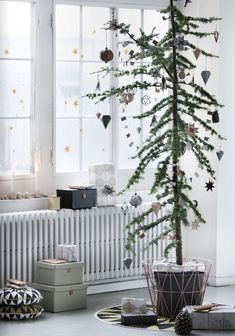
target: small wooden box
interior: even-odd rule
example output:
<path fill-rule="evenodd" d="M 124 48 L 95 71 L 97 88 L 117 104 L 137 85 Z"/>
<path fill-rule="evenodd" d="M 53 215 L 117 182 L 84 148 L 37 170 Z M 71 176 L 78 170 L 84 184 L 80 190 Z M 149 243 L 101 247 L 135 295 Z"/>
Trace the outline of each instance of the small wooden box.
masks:
<path fill-rule="evenodd" d="M 97 192 L 95 188 L 89 188 L 84 189 L 57 189 L 57 196 L 60 197 L 60 202 L 61 208 L 76 209 L 82 209 L 96 207 L 97 202 L 96 201 L 97 196 Z"/>
<path fill-rule="evenodd" d="M 87 284 L 83 284 L 66 286 L 50 286 L 42 284 L 34 283 L 33 282 L 32 286 L 40 291 L 43 297 L 43 299 L 40 303 L 45 310 L 49 312 L 59 312 L 72 310 L 86 308 L 87 304 Z"/>
<path fill-rule="evenodd" d="M 62 264 L 51 264 L 43 261 L 39 261 L 37 265 L 38 267 L 37 278 L 37 282 L 43 284 L 54 286 L 59 286 L 77 284 L 81 284 L 83 281 L 83 268 L 84 264 L 81 262 L 70 262 L 72 263 L 67 262 Z"/>
<path fill-rule="evenodd" d="M 185 306 L 188 311 L 192 319 L 192 325 L 193 329 L 217 330 L 235 330 L 235 308 L 232 306 L 222 306 L 214 308 L 209 312 L 197 312 L 193 311 L 193 306 Z"/>

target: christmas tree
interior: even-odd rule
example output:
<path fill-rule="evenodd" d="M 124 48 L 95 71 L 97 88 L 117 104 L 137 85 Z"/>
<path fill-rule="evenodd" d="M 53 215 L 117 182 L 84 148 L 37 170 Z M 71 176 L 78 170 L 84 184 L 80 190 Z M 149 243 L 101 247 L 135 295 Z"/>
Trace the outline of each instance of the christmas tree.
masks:
<path fill-rule="evenodd" d="M 126 228 L 135 227 L 134 231 L 128 233 L 127 248 L 131 249 L 141 231 L 146 231 L 166 221 L 169 223 L 163 232 L 152 240 L 150 244 L 158 244 L 159 239 L 170 235 L 171 239 L 165 250 L 166 257 L 172 247 L 176 249 L 176 263 L 181 266 L 183 262 L 182 253 L 182 238 L 181 231 L 182 225 L 190 226 L 190 212 L 194 213 L 195 223 L 206 223 L 195 204 L 188 195 L 192 187 L 190 179 L 181 166 L 180 159 L 185 154 L 186 148 L 191 150 L 195 156 L 201 168 L 207 171 L 210 179 L 206 186 L 208 190 L 212 190 L 215 174 L 207 154 L 215 149 L 208 137 L 203 137 L 203 132 L 207 131 L 213 137 L 223 139 L 208 121 L 208 114 L 212 116 L 213 123 L 218 122 L 218 108 L 223 106 L 205 88 L 211 72 L 207 70 L 200 72 L 205 86 L 198 85 L 194 80 L 193 72 L 196 66 L 190 59 L 189 52 L 193 52 L 196 59 L 201 55 L 209 58 L 218 57 L 190 43 L 190 37 L 202 38 L 213 36 L 216 43 L 218 39 L 218 31 L 204 32 L 200 29 L 205 24 L 210 24 L 219 19 L 215 17 L 206 18 L 186 16 L 176 7 L 177 0 L 169 0 L 169 6 L 161 11 L 164 20 L 169 20 L 169 28 L 165 36 L 160 41 L 154 28 L 150 34 L 146 34 L 140 29 L 140 36 L 136 37 L 131 33 L 130 25 L 113 20 L 107 24 L 106 29 L 117 31 L 128 39 L 127 43 L 136 45 L 135 51 L 131 50 L 129 54 L 129 61 L 136 65 L 130 70 L 122 70 L 106 67 L 102 68 L 100 72 L 109 73 L 117 77 L 145 75 L 155 79 L 155 83 L 147 80 L 143 81 L 134 80 L 131 84 L 113 88 L 103 92 L 87 94 L 87 96 L 97 102 L 102 101 L 112 96 L 119 98 L 129 92 L 134 92 L 138 90 L 147 90 L 155 85 L 157 90 L 167 90 L 169 94 L 158 102 L 149 110 L 135 117 L 141 119 L 160 114 L 159 122 L 152 123 L 148 136 L 143 145 L 137 152 L 136 156 L 139 162 L 133 174 L 129 180 L 125 190 L 139 182 L 150 162 L 156 162 L 156 170 L 150 193 L 156 195 L 157 200 L 162 201 L 162 206 L 170 204 L 172 210 L 149 224 L 144 225 L 144 220 L 153 210 L 152 208 L 135 218 Z M 152 59 L 148 64 L 135 63 L 136 60 L 147 59 Z M 190 74 L 190 82 L 186 79 L 186 74 Z"/>

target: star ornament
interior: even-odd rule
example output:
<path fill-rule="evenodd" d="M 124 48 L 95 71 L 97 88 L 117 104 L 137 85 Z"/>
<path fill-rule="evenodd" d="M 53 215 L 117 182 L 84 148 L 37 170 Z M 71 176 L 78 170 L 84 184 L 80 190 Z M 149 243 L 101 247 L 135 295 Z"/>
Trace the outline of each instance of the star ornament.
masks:
<path fill-rule="evenodd" d="M 66 153 L 70 152 L 70 146 L 66 146 L 64 149 L 64 150 Z"/>
<path fill-rule="evenodd" d="M 199 226 L 200 228 L 199 221 L 195 219 L 192 223 L 191 226 L 192 230 L 198 230 Z"/>
<path fill-rule="evenodd" d="M 72 51 L 72 52 L 75 57 L 78 53 L 78 49 L 76 48 L 75 47 Z"/>
<path fill-rule="evenodd" d="M 195 127 L 194 124 L 188 124 L 186 131 L 189 136 L 194 136 L 197 132 L 198 134 L 198 128 Z"/>
<path fill-rule="evenodd" d="M 76 109 L 77 108 L 79 104 L 80 103 L 76 100 L 74 100 L 73 105 Z"/>
<path fill-rule="evenodd" d="M 210 181 L 205 184 L 206 191 L 210 191 L 208 190 L 213 191 L 213 189 L 214 187 L 215 189 L 214 184 L 213 182 L 209 180 Z"/>

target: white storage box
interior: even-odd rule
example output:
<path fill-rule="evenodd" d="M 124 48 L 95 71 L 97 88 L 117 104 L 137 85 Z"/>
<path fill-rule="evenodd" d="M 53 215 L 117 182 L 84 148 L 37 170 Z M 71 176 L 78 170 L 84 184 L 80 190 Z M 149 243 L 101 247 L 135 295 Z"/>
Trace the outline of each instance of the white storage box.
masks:
<path fill-rule="evenodd" d="M 50 286 L 42 284 L 34 283 L 33 282 L 32 286 L 40 291 L 43 297 L 43 299 L 40 303 L 45 310 L 49 312 L 59 312 L 72 310 L 86 308 L 87 304 L 87 284 L 83 284 L 66 286 Z"/>
<path fill-rule="evenodd" d="M 37 283 L 45 284 L 53 286 L 58 286 L 77 284 L 81 284 L 83 281 L 83 267 L 85 265 L 81 262 L 77 262 L 58 264 L 53 264 L 42 261 L 38 261 Z"/>

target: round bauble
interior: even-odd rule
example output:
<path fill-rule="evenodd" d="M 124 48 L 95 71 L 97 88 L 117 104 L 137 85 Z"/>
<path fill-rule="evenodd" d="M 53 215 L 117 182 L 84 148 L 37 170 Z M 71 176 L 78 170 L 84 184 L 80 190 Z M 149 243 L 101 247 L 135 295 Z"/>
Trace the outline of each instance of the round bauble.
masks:
<path fill-rule="evenodd" d="M 106 63 L 112 60 L 114 56 L 112 50 L 111 50 L 106 47 L 104 51 L 103 49 L 100 53 L 100 59 Z"/>

